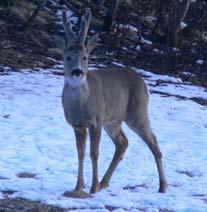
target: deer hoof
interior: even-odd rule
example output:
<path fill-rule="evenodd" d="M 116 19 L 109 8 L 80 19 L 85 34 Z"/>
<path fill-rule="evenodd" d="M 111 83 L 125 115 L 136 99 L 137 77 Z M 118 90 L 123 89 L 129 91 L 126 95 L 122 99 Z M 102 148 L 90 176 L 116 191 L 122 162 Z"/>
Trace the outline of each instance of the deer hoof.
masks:
<path fill-rule="evenodd" d="M 105 189 L 109 186 L 108 183 L 101 182 L 100 185 L 100 189 Z"/>
<path fill-rule="evenodd" d="M 158 192 L 161 193 L 166 193 L 167 191 L 167 184 L 163 184 L 165 185 L 160 185 Z"/>
<path fill-rule="evenodd" d="M 90 190 L 90 194 L 92 194 L 98 192 L 100 189 L 100 184 L 98 183 L 94 185 L 93 184 Z"/>

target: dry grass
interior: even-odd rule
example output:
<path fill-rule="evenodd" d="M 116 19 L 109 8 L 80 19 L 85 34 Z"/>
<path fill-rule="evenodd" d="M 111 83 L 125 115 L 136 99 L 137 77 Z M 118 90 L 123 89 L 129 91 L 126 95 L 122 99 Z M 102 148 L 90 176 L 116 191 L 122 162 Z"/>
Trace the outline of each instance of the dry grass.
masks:
<path fill-rule="evenodd" d="M 1 200 L 0 201 L 0 211 L 5 212 L 20 212 L 24 211 L 37 212 L 62 212 L 66 211 L 65 209 L 55 206 L 44 204 L 38 201 L 33 201 L 21 198 L 6 198 Z"/>
<path fill-rule="evenodd" d="M 123 190 L 135 190 L 137 188 L 143 188 L 148 189 L 149 186 L 147 184 L 143 183 L 144 184 L 140 184 L 131 186 L 129 185 L 124 187 Z"/>
<path fill-rule="evenodd" d="M 34 22 L 32 26 L 26 29 L 24 27 L 27 22 L 37 7 L 37 1 L 33 0 L 30 1 L 26 0 L 18 0 L 14 7 L 10 8 L 9 10 L 5 10 L 0 13 L 0 50 L 0 64 L 11 67 L 14 70 L 25 68 L 29 68 L 42 67 L 47 68 L 52 66 L 56 63 L 53 61 L 48 59 L 48 57 L 53 57 L 57 59 L 61 59 L 61 54 L 57 51 L 53 50 L 56 46 L 53 37 L 59 31 L 55 28 L 57 27 L 55 20 L 57 19 L 56 14 L 57 8 L 47 8 L 39 13 Z M 47 49 L 52 48 L 50 52 Z"/>
<path fill-rule="evenodd" d="M 48 51 L 49 55 L 47 56 L 51 57 L 56 56 L 57 57 L 61 57 L 62 55 L 62 51 L 60 49 L 56 48 L 49 48 Z"/>
<path fill-rule="evenodd" d="M 39 15 L 40 17 L 45 19 L 46 20 L 50 21 L 54 19 L 54 16 L 49 13 L 48 11 L 43 11 L 45 12 L 40 11 Z"/>
<path fill-rule="evenodd" d="M 27 172 L 20 172 L 22 173 L 18 173 L 17 176 L 19 178 L 34 178 L 35 179 L 36 178 L 36 174 Z"/>
<path fill-rule="evenodd" d="M 24 1 L 20 0 L 22 1 L 17 1 L 17 4 L 13 7 L 12 7 L 10 11 L 11 13 L 11 15 L 17 16 L 19 19 L 25 22 L 28 18 L 29 16 L 35 8 L 35 4 L 34 6 L 33 2 L 29 1 Z"/>
<path fill-rule="evenodd" d="M 4 20 L 0 20 L 0 28 L 6 26 L 6 22 Z"/>
<path fill-rule="evenodd" d="M 44 25 L 48 24 L 48 19 L 47 19 L 42 15 L 40 15 L 44 13 L 42 12 L 41 11 L 37 17 L 36 16 L 35 23 L 42 25 Z"/>
<path fill-rule="evenodd" d="M 37 5 L 35 5 L 32 1 L 28 1 L 22 0 L 20 1 L 18 1 L 16 5 L 15 3 L 15 6 L 11 8 L 10 13 L 11 11 L 11 15 L 18 17 L 21 21 L 26 22 L 31 15 L 34 11 L 36 9 Z M 36 23 L 34 24 L 42 25 L 49 24 L 47 23 L 55 18 L 49 13 L 50 12 L 43 10 L 45 11 L 40 11 L 34 22 Z"/>

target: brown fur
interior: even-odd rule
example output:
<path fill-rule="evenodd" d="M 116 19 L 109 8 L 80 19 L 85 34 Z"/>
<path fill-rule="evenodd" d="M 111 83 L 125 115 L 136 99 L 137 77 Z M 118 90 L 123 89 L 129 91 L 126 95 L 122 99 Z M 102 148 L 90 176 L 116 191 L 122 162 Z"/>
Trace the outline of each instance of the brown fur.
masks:
<path fill-rule="evenodd" d="M 65 60 L 64 66 L 65 76 L 70 79 L 69 83 L 65 81 L 62 98 L 62 102 L 66 119 L 69 124 L 74 128 L 75 132 L 79 163 L 76 190 L 80 191 L 84 188 L 83 171 L 83 163 L 85 155 L 85 144 L 87 129 L 88 129 L 91 141 L 90 148 L 90 154 L 92 162 L 93 175 L 90 193 L 95 193 L 101 188 L 106 188 L 108 185 L 113 173 L 119 162 L 123 157 L 128 145 L 128 141 L 121 127 L 123 120 L 133 131 L 139 135 L 148 146 L 154 156 L 156 162 L 159 175 L 159 179 L 160 183 L 159 192 L 166 192 L 167 187 L 167 183 L 162 164 L 162 155 L 157 142 L 156 138 L 151 129 L 148 114 L 148 95 L 147 88 L 143 79 L 135 71 L 128 69 L 105 69 L 94 71 L 87 71 L 88 67 L 88 58 L 89 52 L 87 44 L 83 49 L 69 51 L 70 44 L 65 51 L 65 58 L 69 57 L 73 60 L 69 62 Z M 98 177 L 98 165 L 99 147 L 101 136 L 101 131 L 103 127 L 114 143 L 116 148 L 115 154 L 109 167 L 100 183 Z M 77 67 L 83 71 L 83 75 L 78 78 L 81 82 L 76 85 L 71 84 L 75 79 L 72 74 L 73 70 Z M 87 54 L 87 62 L 82 58 Z M 82 34 L 87 34 L 83 29 L 81 29 Z M 69 35 L 73 33 L 67 31 Z M 81 41 L 81 45 L 85 42 Z M 84 27 L 84 22 L 81 26 Z M 88 22 L 86 28 L 87 31 Z M 84 81 L 84 76 L 86 77 Z"/>

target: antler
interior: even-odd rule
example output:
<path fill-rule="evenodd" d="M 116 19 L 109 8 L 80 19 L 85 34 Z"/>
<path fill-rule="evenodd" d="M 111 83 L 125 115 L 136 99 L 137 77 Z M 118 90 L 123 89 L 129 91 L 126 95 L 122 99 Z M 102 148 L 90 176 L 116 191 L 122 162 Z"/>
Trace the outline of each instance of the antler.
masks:
<path fill-rule="evenodd" d="M 78 35 L 78 39 L 80 43 L 84 43 L 87 35 L 90 23 L 91 17 L 91 10 L 88 8 L 87 8 L 85 13 L 82 17 L 81 22 L 81 27 Z"/>
<path fill-rule="evenodd" d="M 76 36 L 71 27 L 70 21 L 69 20 L 67 16 L 67 14 L 65 10 L 62 12 L 62 19 L 65 32 L 68 40 L 70 40 L 70 44 L 72 39 L 72 42 L 77 42 L 81 44 L 84 44 L 88 31 L 90 23 L 91 17 L 91 10 L 88 8 L 87 8 L 84 15 L 82 17 L 81 22 L 81 26 L 78 35 Z"/>
<path fill-rule="evenodd" d="M 75 35 L 71 27 L 71 25 L 69 19 L 68 20 L 67 14 L 65 10 L 63 10 L 62 15 L 62 19 L 65 32 L 68 40 L 75 40 Z"/>

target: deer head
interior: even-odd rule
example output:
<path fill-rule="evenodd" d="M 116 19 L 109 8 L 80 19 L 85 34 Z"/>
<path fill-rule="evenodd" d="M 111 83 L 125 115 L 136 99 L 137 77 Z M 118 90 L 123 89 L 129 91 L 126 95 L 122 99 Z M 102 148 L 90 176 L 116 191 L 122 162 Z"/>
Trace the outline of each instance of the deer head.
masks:
<path fill-rule="evenodd" d="M 85 13 L 82 17 L 79 31 L 76 35 L 72 29 L 70 21 L 67 16 L 66 11 L 62 11 L 62 18 L 64 29 L 66 34 L 66 38 L 65 47 L 63 55 L 64 59 L 64 73 L 66 81 L 70 86 L 75 87 L 79 86 L 80 85 L 85 81 L 87 77 L 88 67 L 89 55 L 92 50 L 93 50 L 98 39 L 98 33 L 94 35 L 90 38 L 87 41 L 86 39 L 88 31 L 91 18 L 91 13 L 90 9 L 86 9 Z"/>

